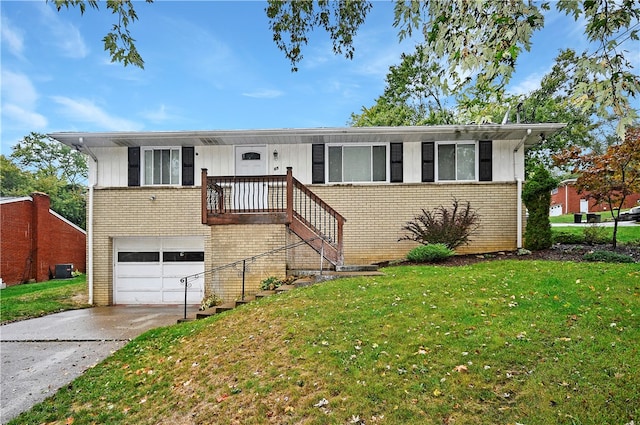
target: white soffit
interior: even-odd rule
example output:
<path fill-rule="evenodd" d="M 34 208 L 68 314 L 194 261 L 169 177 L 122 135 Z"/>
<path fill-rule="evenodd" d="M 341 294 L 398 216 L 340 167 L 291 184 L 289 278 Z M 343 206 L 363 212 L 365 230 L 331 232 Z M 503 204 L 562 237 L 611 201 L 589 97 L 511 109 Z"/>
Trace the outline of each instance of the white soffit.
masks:
<path fill-rule="evenodd" d="M 524 140 L 526 146 L 534 145 L 564 127 L 566 124 L 547 123 L 543 124 L 510 124 L 423 126 L 395 127 L 356 127 L 334 128 L 294 129 L 183 131 L 141 132 L 62 132 L 48 134 L 52 138 L 72 147 L 80 148 L 85 146 L 90 148 L 146 146 L 205 146 L 228 145 L 275 144 L 351 143 L 448 141 L 455 140 Z"/>

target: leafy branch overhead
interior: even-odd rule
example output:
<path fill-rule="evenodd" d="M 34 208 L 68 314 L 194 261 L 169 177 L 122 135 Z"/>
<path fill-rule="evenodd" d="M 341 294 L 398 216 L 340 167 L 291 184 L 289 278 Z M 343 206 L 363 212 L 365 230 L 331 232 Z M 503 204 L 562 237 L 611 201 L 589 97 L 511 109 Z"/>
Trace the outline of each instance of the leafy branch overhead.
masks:
<path fill-rule="evenodd" d="M 105 51 L 109 52 L 112 62 L 122 62 L 125 66 L 133 65 L 144 69 L 144 61 L 137 49 L 135 43 L 136 40 L 132 37 L 129 29 L 129 25 L 138 19 L 132 0 L 107 0 L 106 5 L 107 9 L 117 16 L 117 21 L 112 25 L 112 29 L 103 39 Z M 93 9 L 99 9 L 99 4 L 98 0 L 47 0 L 53 2 L 59 12 L 62 8 L 68 9 L 76 6 L 79 9 L 81 14 L 85 13 L 87 6 Z M 148 3 L 152 3 L 154 0 L 144 0 Z"/>
<path fill-rule="evenodd" d="M 613 113 L 618 120 L 616 132 L 620 138 L 624 138 L 624 130 L 638 119 L 638 113 L 632 102 L 640 93 L 640 77 L 634 72 L 626 44 L 637 44 L 640 25 L 640 4 L 635 0 L 563 1 L 551 2 L 477 0 L 473 1 L 451 0 L 424 1 L 395 0 L 393 25 L 397 28 L 399 40 L 421 35 L 416 44 L 424 56 L 437 62 L 438 67 L 428 70 L 429 84 L 445 93 L 454 89 L 459 96 L 466 86 L 474 85 L 482 90 L 503 91 L 515 71 L 519 58 L 531 48 L 533 35 L 545 27 L 545 12 L 550 11 L 553 4 L 558 12 L 572 18 L 584 28 L 584 37 L 594 50 L 576 54 L 565 73 L 571 89 L 569 93 L 572 104 L 586 113 L 607 117 Z M 318 30 L 327 34 L 332 42 L 333 52 L 351 59 L 355 54 L 355 37 L 375 3 L 371 1 L 357 0 L 350 1 L 268 0 L 265 10 L 276 46 L 283 52 L 291 64 L 292 71 L 296 71 L 304 56 L 303 49 L 309 42 L 311 34 Z M 105 7 L 117 17 L 111 30 L 102 40 L 112 60 L 141 67 L 145 64 L 128 29 L 137 18 L 133 0 L 108 0 Z M 46 0 L 55 3 L 57 9 L 78 7 L 82 14 L 88 8 L 99 9 L 99 0 Z M 411 117 L 414 112 L 395 104 L 384 103 L 375 106 L 385 114 L 393 114 L 396 110 Z"/>

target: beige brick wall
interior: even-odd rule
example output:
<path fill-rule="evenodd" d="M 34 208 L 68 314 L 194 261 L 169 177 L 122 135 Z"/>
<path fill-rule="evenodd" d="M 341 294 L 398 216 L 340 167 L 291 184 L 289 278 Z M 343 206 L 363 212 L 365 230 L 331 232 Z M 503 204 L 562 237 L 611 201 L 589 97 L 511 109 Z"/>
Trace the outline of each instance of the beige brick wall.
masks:
<path fill-rule="evenodd" d="M 429 210 L 442 205 L 446 207 L 451 206 L 454 197 L 462 202 L 470 201 L 472 208 L 476 209 L 480 217 L 480 227 L 472 237 L 470 245 L 458 248 L 458 253 L 477 253 L 516 249 L 517 219 L 517 187 L 515 183 L 462 183 L 458 184 L 427 184 L 310 186 L 311 190 L 344 216 L 347 220 L 344 229 L 344 244 L 345 264 L 362 264 L 403 258 L 416 243 L 409 241 L 397 242 L 403 234 L 401 227 L 420 213 L 422 208 Z"/>
<path fill-rule="evenodd" d="M 416 243 L 408 241 L 397 242 L 402 235 L 401 227 L 419 213 L 421 208 L 430 210 L 440 205 L 450 206 L 454 197 L 463 202 L 468 200 L 480 216 L 480 227 L 473 237 L 470 245 L 459 249 L 458 253 L 476 253 L 515 249 L 517 228 L 516 183 L 471 183 L 467 184 L 427 184 L 311 186 L 312 190 L 347 219 L 344 229 L 345 265 L 365 264 L 402 258 Z M 209 226 L 201 224 L 200 188 L 141 188 L 98 189 L 94 191 L 95 216 L 94 221 L 94 302 L 99 305 L 110 305 L 113 300 L 113 239 L 119 237 L 142 236 L 150 237 L 187 236 L 202 236 L 205 241 L 205 270 L 265 252 L 298 241 L 283 225 L 243 225 Z M 271 276 L 284 277 L 288 268 L 319 268 L 319 255 L 309 248 L 302 247 L 289 252 L 285 251 L 247 263 L 249 271 L 245 275 L 245 294 L 257 292 L 261 280 Z M 213 292 L 227 300 L 240 298 L 242 291 L 241 264 L 233 268 L 206 275 L 206 293 Z"/>
<path fill-rule="evenodd" d="M 280 248 L 287 244 L 286 237 L 287 231 L 285 225 L 221 225 L 211 226 L 211 242 L 212 268 L 218 267 Z M 259 291 L 261 281 L 272 276 L 282 278 L 286 277 L 286 254 L 284 250 L 276 253 L 245 261 L 244 286 L 244 295 L 252 295 Z M 233 267 L 229 267 L 213 272 L 206 277 L 206 290 L 207 294 L 214 293 L 226 301 L 231 301 L 242 298 L 242 263 L 238 263 Z"/>
<path fill-rule="evenodd" d="M 188 236 L 205 236 L 205 247 L 212 245 L 208 240 L 211 234 L 209 226 L 201 224 L 200 188 L 152 188 L 138 187 L 136 188 L 94 189 L 94 303 L 98 305 L 110 305 L 113 301 L 113 239 L 120 237 L 142 236 L 149 237 Z M 210 249 L 205 249 L 205 264 L 211 264 Z M 155 195 L 155 200 L 150 199 Z"/>

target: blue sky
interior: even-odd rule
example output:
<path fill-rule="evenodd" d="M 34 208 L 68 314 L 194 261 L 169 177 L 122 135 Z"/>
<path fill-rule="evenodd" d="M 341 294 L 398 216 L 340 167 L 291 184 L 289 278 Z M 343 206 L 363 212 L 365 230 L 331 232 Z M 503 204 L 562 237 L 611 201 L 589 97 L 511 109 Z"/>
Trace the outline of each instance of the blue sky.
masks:
<path fill-rule="evenodd" d="M 2 40 L 1 63 L 1 145 L 3 154 L 11 153 L 9 148 L 30 132 L 85 131 L 143 131 L 338 127 L 345 126 L 351 113 L 371 105 L 384 88 L 384 79 L 389 67 L 398 63 L 401 52 L 414 50 L 411 39 L 400 44 L 393 24 L 392 1 L 376 1 L 368 19 L 356 38 L 355 58 L 351 61 L 333 54 L 329 39 L 320 33 L 312 36 L 297 73 L 291 73 L 289 63 L 273 42 L 265 12 L 265 2 L 235 1 L 158 1 L 152 4 L 135 2 L 139 18 L 131 27 L 139 51 L 145 61 L 145 70 L 110 62 L 101 40 L 113 24 L 113 15 L 105 10 L 88 10 L 83 17 L 74 9 L 57 12 L 53 5 L 44 1 L 4 1 L 0 2 Z M 535 88 L 540 79 L 551 67 L 553 59 L 561 47 L 586 48 L 581 26 L 554 11 L 546 16 L 547 27 L 534 38 L 532 51 L 521 57 L 511 87 L 513 92 L 526 92 Z M 635 46 L 635 64 L 640 62 L 640 50 Z"/>

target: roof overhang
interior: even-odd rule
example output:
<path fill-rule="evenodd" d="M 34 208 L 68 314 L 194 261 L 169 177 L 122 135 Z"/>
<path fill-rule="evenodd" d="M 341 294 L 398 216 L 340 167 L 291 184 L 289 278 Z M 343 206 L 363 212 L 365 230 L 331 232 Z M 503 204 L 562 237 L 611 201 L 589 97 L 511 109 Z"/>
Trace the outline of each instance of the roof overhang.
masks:
<path fill-rule="evenodd" d="M 520 140 L 527 147 L 537 144 L 566 125 L 558 123 L 544 123 L 540 124 L 513 124 L 455 125 L 390 127 L 361 127 L 289 129 L 169 131 L 147 132 L 67 132 L 49 133 L 50 137 L 66 145 L 79 149 L 84 146 L 89 148 L 151 146 L 199 146 L 222 145 L 246 145 L 320 143 L 357 143 L 412 142 L 470 140 Z"/>

